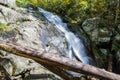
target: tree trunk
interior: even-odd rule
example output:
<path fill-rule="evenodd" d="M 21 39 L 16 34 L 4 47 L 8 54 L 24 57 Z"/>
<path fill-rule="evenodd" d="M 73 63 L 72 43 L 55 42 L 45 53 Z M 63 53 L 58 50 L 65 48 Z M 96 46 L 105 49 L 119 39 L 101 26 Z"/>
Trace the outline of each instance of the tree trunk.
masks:
<path fill-rule="evenodd" d="M 32 49 L 28 49 L 17 44 L 10 43 L 4 44 L 0 43 L 0 49 L 14 54 L 20 56 L 33 59 L 34 60 L 38 62 L 43 62 L 41 63 L 52 65 L 50 66 L 55 66 L 55 68 L 58 67 L 61 69 L 64 69 L 73 71 L 77 72 L 81 72 L 87 75 L 91 75 L 95 77 L 108 79 L 109 80 L 120 80 L 120 75 L 115 74 L 107 71 L 103 69 L 98 68 L 87 64 L 84 64 L 78 61 L 69 59 L 58 55 L 56 54 L 48 53 L 43 50 L 39 50 L 39 51 Z"/>

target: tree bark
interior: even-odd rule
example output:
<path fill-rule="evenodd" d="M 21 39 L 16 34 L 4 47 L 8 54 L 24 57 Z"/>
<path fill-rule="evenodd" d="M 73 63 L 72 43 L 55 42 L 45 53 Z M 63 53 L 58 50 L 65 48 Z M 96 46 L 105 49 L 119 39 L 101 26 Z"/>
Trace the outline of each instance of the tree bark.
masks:
<path fill-rule="evenodd" d="M 120 4 L 120 0 L 116 0 L 116 6 L 117 4 L 116 9 L 115 20 L 115 24 L 119 23 L 118 22 L 119 12 L 118 12 Z"/>
<path fill-rule="evenodd" d="M 38 62 L 43 62 L 41 63 L 47 64 L 64 69 L 73 71 L 77 72 L 81 72 L 87 75 L 91 75 L 98 78 L 104 78 L 110 80 L 120 80 L 120 75 L 115 74 L 107 71 L 103 69 L 98 68 L 87 64 L 84 64 L 80 62 L 75 60 L 71 60 L 71 59 L 60 56 L 56 54 L 48 53 L 47 52 L 43 50 L 39 50 L 29 49 L 16 44 L 10 43 L 4 44 L 0 43 L 0 49 L 14 54 L 20 56 L 33 59 L 34 60 Z"/>
<path fill-rule="evenodd" d="M 107 70 L 110 72 L 112 72 L 112 68 L 114 67 L 112 67 L 113 61 L 113 55 L 112 54 L 108 54 L 108 66 Z"/>

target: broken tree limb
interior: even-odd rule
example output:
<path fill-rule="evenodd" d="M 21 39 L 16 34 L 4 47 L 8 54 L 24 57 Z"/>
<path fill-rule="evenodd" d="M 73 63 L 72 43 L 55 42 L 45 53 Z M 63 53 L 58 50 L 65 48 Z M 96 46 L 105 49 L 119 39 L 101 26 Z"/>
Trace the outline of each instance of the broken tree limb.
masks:
<path fill-rule="evenodd" d="M 47 64 L 54 65 L 55 67 L 59 67 L 67 70 L 71 70 L 72 71 L 86 73 L 84 74 L 95 76 L 93 77 L 97 77 L 104 78 L 110 80 L 120 80 L 120 75 L 115 74 L 107 71 L 103 69 L 98 68 L 87 64 L 84 64 L 78 61 L 73 60 L 60 56 L 56 54 L 48 53 L 43 50 L 40 51 L 28 49 L 19 45 L 18 45 L 11 43 L 4 44 L 0 43 L 0 49 L 14 54 L 24 57 L 33 59 L 34 60 L 39 62 L 39 61 L 44 63 Z"/>
<path fill-rule="evenodd" d="M 61 68 L 60 70 L 60 68 L 56 66 L 55 68 L 54 65 L 47 64 L 40 61 L 35 61 L 40 64 L 52 72 L 59 76 L 65 80 L 80 80 L 80 77 L 75 77 L 72 75 L 66 72 L 67 71 Z M 43 48 L 41 51 L 43 52 Z M 35 51 L 34 49 L 33 51 Z M 30 49 L 29 48 L 29 50 L 30 50 Z M 32 59 L 32 58 L 31 57 L 31 59 Z M 14 69 L 13 68 L 13 70 L 14 70 Z"/>

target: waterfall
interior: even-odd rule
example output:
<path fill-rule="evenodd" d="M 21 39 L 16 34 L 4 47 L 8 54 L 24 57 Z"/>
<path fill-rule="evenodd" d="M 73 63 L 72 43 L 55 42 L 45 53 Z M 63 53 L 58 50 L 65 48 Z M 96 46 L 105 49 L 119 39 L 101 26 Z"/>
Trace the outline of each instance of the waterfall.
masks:
<path fill-rule="evenodd" d="M 38 8 L 38 11 L 42 13 L 43 13 L 43 14 L 49 22 L 50 22 L 55 25 L 56 28 L 64 33 L 66 40 L 68 44 L 68 48 L 69 52 L 68 51 L 69 58 L 74 59 L 72 58 L 77 58 L 77 60 L 79 60 L 83 62 L 84 63 L 89 64 L 93 64 L 94 62 L 94 61 L 90 56 L 89 57 L 90 53 L 89 54 L 82 40 L 74 35 L 74 33 L 70 32 L 67 27 L 67 24 L 62 22 L 61 18 L 58 16 L 53 14 L 53 13 L 46 11 L 41 8 Z"/>

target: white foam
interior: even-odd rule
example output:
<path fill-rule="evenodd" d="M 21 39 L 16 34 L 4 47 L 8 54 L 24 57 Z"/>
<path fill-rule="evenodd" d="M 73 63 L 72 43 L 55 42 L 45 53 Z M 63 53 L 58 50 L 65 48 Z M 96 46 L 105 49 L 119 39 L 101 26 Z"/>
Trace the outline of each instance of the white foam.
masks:
<path fill-rule="evenodd" d="M 88 57 L 87 49 L 86 48 L 82 41 L 82 40 L 77 37 L 71 32 L 66 29 L 67 28 L 67 24 L 62 22 L 61 18 L 58 16 L 53 14 L 53 13 L 46 11 L 41 8 L 38 8 L 39 12 L 43 13 L 43 14 L 49 22 L 50 22 L 56 26 L 56 28 L 63 32 L 65 35 L 65 37 L 69 45 L 68 46 L 69 51 L 67 52 L 69 52 L 68 55 L 71 59 L 72 58 L 74 57 L 75 58 L 76 55 L 77 59 L 78 59 L 84 63 L 88 64 L 91 62 L 88 62 L 92 60 L 89 60 L 93 58 Z M 71 52 L 73 52 L 72 55 L 73 57 L 71 57 Z"/>

